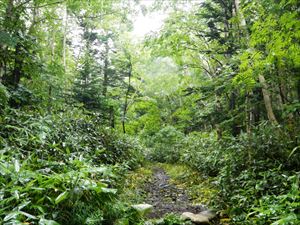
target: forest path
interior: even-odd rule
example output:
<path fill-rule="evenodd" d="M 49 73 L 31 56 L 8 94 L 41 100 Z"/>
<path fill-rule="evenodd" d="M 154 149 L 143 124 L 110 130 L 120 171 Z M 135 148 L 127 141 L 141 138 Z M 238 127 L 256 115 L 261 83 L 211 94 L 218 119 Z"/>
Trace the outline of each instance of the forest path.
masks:
<path fill-rule="evenodd" d="M 150 182 L 145 185 L 145 193 L 147 193 L 145 200 L 146 203 L 153 205 L 154 209 L 152 213 L 149 214 L 149 218 L 160 218 L 169 213 L 182 214 L 180 213 L 187 212 L 198 213 L 205 210 L 204 206 L 198 205 L 193 205 L 185 189 L 174 184 L 170 183 L 170 177 L 166 173 L 164 169 L 160 167 L 153 167 L 153 176 Z"/>
<path fill-rule="evenodd" d="M 178 219 L 183 213 L 188 212 L 196 215 L 203 214 L 210 212 L 214 214 L 213 210 L 207 210 L 206 205 L 209 205 L 213 195 L 218 191 L 213 185 L 213 181 L 211 178 L 203 176 L 198 172 L 193 170 L 187 166 L 183 165 L 162 163 L 147 163 L 147 164 L 128 174 L 126 180 L 125 189 L 121 197 L 129 202 L 133 205 L 148 204 L 154 207 L 151 212 L 147 214 L 145 220 L 153 221 L 148 224 L 184 224 L 182 223 L 166 223 L 155 222 L 167 218 L 171 214 L 176 215 Z M 221 222 L 219 216 L 214 215 L 213 218 L 209 219 L 209 223 L 202 223 L 211 225 L 228 224 Z M 187 225 L 192 223 L 183 223 Z"/>

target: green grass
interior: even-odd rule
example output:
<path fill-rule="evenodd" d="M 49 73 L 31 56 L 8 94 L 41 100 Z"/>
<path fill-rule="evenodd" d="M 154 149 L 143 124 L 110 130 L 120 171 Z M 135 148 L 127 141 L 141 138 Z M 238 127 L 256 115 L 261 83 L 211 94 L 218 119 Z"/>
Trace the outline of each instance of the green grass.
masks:
<path fill-rule="evenodd" d="M 144 202 L 146 195 L 145 197 L 144 188 L 145 184 L 151 181 L 152 175 L 152 169 L 151 165 L 146 165 L 143 167 L 138 168 L 134 171 L 128 173 L 125 179 L 125 182 L 123 191 L 121 195 L 121 199 L 132 204 L 135 204 Z"/>

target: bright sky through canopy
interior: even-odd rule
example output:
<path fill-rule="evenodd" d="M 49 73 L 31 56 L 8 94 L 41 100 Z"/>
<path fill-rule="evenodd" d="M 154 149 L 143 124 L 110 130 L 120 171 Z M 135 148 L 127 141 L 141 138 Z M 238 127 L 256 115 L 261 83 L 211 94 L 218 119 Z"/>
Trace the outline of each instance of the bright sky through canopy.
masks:
<path fill-rule="evenodd" d="M 167 17 L 167 13 L 160 11 L 146 13 L 144 16 L 141 10 L 134 20 L 134 28 L 132 32 L 133 36 L 138 38 L 142 38 L 148 33 L 157 31 L 162 27 L 164 19 Z M 146 7 L 152 6 L 151 5 L 156 1 L 152 0 L 142 0 L 140 5 L 144 5 Z"/>

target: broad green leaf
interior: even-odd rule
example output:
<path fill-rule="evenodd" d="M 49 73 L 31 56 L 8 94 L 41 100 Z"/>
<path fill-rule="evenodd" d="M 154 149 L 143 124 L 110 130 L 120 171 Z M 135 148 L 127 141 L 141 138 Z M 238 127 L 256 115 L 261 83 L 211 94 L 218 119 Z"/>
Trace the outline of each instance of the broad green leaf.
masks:
<path fill-rule="evenodd" d="M 20 165 L 19 160 L 16 159 L 14 162 L 15 172 L 17 172 L 17 174 L 20 170 Z"/>
<path fill-rule="evenodd" d="M 11 172 L 4 163 L 0 163 L 0 174 L 3 175 L 9 174 Z"/>
<path fill-rule="evenodd" d="M 53 220 L 49 220 L 42 218 L 41 220 L 40 218 L 39 225 L 60 225 L 60 224 Z"/>
<path fill-rule="evenodd" d="M 16 211 L 12 212 L 6 215 L 3 220 L 4 221 L 6 222 L 14 218 L 15 218 L 20 214 L 19 211 Z"/>
<path fill-rule="evenodd" d="M 31 201 L 27 201 L 23 203 L 18 206 L 19 211 L 20 210 L 27 206 L 27 205 L 31 203 Z"/>
<path fill-rule="evenodd" d="M 69 193 L 66 191 L 62 193 L 55 199 L 55 204 L 59 204 L 59 203 L 67 198 Z"/>
<path fill-rule="evenodd" d="M 37 217 L 28 213 L 21 211 L 20 210 L 20 214 L 21 214 L 27 217 L 28 218 L 33 219 L 37 219 Z"/>
<path fill-rule="evenodd" d="M 102 191 L 105 193 L 111 193 L 116 194 L 117 193 L 117 189 L 106 188 L 102 188 Z"/>

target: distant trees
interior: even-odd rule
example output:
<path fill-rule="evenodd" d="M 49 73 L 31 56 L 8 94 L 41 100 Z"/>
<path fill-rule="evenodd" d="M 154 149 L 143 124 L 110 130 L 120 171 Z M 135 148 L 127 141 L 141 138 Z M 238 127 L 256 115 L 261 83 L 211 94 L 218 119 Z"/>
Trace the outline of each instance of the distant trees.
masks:
<path fill-rule="evenodd" d="M 267 120 L 274 124 L 288 125 L 289 129 L 297 129 L 299 125 L 299 57 L 295 55 L 299 50 L 299 11 L 299 4 L 293 1 L 282 0 L 271 4 L 267 1 L 253 1 L 249 2 L 233 1 L 208 0 L 194 6 L 194 10 L 187 12 L 183 9 L 172 13 L 166 22 L 163 31 L 147 39 L 146 45 L 154 48 L 153 54 L 172 57 L 178 65 L 194 74 L 199 74 L 202 79 L 198 87 L 186 88 L 187 95 L 200 95 L 196 107 L 201 113 L 195 114 L 198 129 L 207 129 L 216 128 L 220 135 L 227 131 L 236 136 L 242 131 L 251 132 L 251 127 L 255 126 L 263 120 Z"/>

